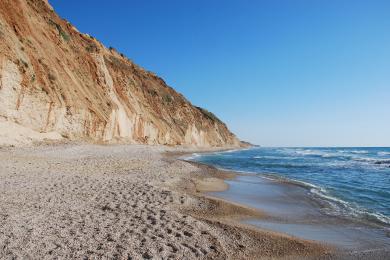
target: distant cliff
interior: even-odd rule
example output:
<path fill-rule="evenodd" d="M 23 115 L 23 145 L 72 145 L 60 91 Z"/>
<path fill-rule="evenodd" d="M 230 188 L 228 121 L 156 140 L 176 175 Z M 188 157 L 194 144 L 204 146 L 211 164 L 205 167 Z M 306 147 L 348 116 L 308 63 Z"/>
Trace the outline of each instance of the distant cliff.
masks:
<path fill-rule="evenodd" d="M 225 124 L 205 109 L 195 107 L 180 94 L 166 84 L 162 79 L 138 66 L 112 48 L 108 49 L 91 36 L 81 33 L 67 21 L 60 19 L 46 0 L 0 0 L 0 143 L 2 131 L 4 139 L 17 138 L 18 133 L 25 139 L 42 139 L 48 137 L 63 137 L 71 139 L 88 139 L 96 141 L 123 141 L 136 143 L 203 146 L 238 146 L 242 143 L 229 131 Z"/>

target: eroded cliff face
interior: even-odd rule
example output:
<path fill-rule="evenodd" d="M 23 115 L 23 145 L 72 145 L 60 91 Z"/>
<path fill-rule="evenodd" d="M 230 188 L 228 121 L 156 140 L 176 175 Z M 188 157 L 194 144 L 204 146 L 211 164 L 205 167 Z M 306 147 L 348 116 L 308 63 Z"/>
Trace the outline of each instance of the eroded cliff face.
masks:
<path fill-rule="evenodd" d="M 68 22 L 58 17 L 46 0 L 0 0 L 0 141 L 2 125 L 14 124 L 37 133 L 58 133 L 63 137 L 71 139 L 83 139 L 87 138 L 97 141 L 123 141 L 136 143 L 205 146 L 237 146 L 241 144 L 225 125 L 210 112 L 193 106 L 180 94 L 167 85 L 161 78 L 141 68 L 113 49 L 108 49 L 91 36 L 79 32 Z"/>

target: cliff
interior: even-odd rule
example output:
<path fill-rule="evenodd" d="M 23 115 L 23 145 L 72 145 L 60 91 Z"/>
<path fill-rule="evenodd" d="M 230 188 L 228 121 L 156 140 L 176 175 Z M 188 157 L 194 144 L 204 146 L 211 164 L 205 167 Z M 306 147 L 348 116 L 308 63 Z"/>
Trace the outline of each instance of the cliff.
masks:
<path fill-rule="evenodd" d="M 108 49 L 91 36 L 81 33 L 72 25 L 58 16 L 46 0 L 0 0 L 0 142 L 9 144 L 49 138 L 88 139 L 98 142 L 103 141 L 110 142 L 114 141 L 151 144 L 186 145 L 209 147 L 214 146 L 240 146 L 240 142 L 228 129 L 225 124 L 208 111 L 194 106 L 180 94 L 166 84 L 164 80 L 138 66 L 114 49 Z"/>

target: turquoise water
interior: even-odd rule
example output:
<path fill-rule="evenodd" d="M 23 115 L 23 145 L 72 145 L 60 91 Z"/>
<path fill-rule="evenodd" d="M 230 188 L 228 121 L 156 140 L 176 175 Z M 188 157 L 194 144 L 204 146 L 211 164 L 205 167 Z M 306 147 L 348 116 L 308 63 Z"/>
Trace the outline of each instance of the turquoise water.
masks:
<path fill-rule="evenodd" d="M 246 150 L 221 152 L 203 155 L 195 155 L 190 159 L 220 168 L 260 175 L 269 178 L 289 181 L 306 187 L 313 197 L 322 201 L 327 205 L 323 210 L 328 214 L 369 221 L 388 226 L 390 225 L 390 148 L 254 148 Z"/>

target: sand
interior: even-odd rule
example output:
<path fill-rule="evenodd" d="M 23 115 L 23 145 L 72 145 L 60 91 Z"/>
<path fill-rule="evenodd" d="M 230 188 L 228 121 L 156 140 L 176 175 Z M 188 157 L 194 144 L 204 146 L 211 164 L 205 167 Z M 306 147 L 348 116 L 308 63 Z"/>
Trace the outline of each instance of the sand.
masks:
<path fill-rule="evenodd" d="M 28 128 L 10 121 L 4 121 L 0 116 L 0 146 L 21 146 L 30 145 L 36 142 L 41 142 L 47 140 L 57 141 L 62 139 L 62 137 L 59 133 L 55 132 L 41 133 Z"/>
<path fill-rule="evenodd" d="M 249 217 L 264 217 L 263 213 L 256 210 L 205 195 L 204 191 L 221 190 L 228 188 L 222 179 L 233 177 L 233 173 L 222 172 L 212 168 L 183 161 L 177 159 L 179 154 L 190 151 L 183 148 L 171 148 L 159 146 L 125 145 L 51 144 L 20 148 L 4 147 L 0 148 L 0 259 L 200 259 L 295 259 L 324 257 L 328 256 L 331 249 L 319 244 L 271 232 L 266 232 L 243 224 L 237 221 Z"/>

